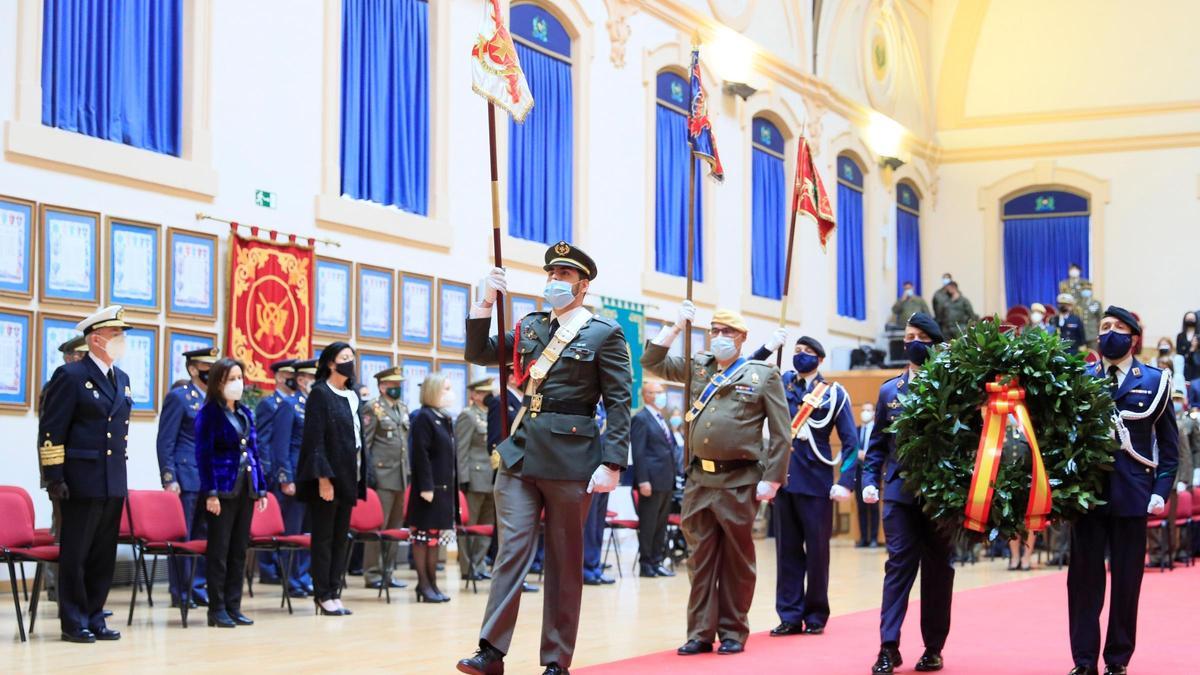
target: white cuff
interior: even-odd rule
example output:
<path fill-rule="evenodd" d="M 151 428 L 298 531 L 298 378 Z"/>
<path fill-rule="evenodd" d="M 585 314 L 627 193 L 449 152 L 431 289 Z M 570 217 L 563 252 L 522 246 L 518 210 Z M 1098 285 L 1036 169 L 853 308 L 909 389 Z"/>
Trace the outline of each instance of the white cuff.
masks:
<path fill-rule="evenodd" d="M 665 326 L 660 330 L 658 335 L 653 338 L 652 343 L 656 345 L 669 348 L 677 337 L 680 331 L 675 325 Z"/>
<path fill-rule="evenodd" d="M 480 302 L 472 305 L 469 314 L 469 318 L 474 319 L 484 319 L 491 318 L 492 315 L 493 305 Z"/>

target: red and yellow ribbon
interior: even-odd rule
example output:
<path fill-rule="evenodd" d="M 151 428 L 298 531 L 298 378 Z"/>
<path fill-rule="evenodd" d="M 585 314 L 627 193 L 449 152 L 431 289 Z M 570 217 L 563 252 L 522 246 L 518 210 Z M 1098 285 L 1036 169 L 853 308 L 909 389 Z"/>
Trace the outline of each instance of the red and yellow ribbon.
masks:
<path fill-rule="evenodd" d="M 1032 477 L 1029 502 L 1025 520 L 1028 531 L 1035 532 L 1045 529 L 1052 504 L 1051 488 L 1025 402 L 1025 391 L 1014 377 L 1007 384 L 1002 381 L 1005 376 L 997 376 L 996 382 L 987 384 L 988 400 L 983 412 L 984 422 L 965 510 L 965 528 L 982 533 L 986 531 L 996 478 L 1000 464 L 1009 414 L 1014 415 L 1029 444 L 1032 458 Z"/>
<path fill-rule="evenodd" d="M 808 420 L 816 409 L 821 403 L 826 392 L 831 386 L 826 382 L 823 381 L 816 384 L 812 392 L 802 398 L 803 404 L 799 409 L 793 419 L 791 425 L 791 438 L 795 439 L 801 428 Z"/>

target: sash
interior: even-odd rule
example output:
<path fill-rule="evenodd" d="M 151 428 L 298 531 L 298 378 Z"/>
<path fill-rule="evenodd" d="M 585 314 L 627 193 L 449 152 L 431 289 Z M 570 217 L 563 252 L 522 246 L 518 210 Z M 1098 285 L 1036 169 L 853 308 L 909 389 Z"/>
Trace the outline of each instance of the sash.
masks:
<path fill-rule="evenodd" d="M 811 393 L 807 394 L 802 398 L 803 404 L 798 410 L 791 423 L 791 439 L 797 438 L 801 429 L 808 421 L 815 409 L 821 404 L 825 394 L 830 388 L 830 383 L 823 381 L 816 384 Z"/>
<path fill-rule="evenodd" d="M 791 438 L 806 441 L 811 449 L 814 456 L 821 462 L 829 466 L 837 466 L 837 460 L 823 455 L 815 441 L 809 427 L 821 429 L 826 427 L 836 416 L 841 408 L 837 399 L 837 388 L 824 380 L 815 385 L 813 391 L 802 398 L 803 404 L 792 421 L 791 432 Z M 824 419 L 819 421 L 810 419 L 812 415 L 823 402 L 826 392 L 829 392 L 829 410 Z"/>
<path fill-rule="evenodd" d="M 686 414 L 685 419 L 689 424 L 697 418 L 717 391 L 734 378 L 748 362 L 747 358 L 741 357 L 732 364 L 725 371 L 716 373 L 711 377 L 709 382 Z"/>
<path fill-rule="evenodd" d="M 1163 398 L 1171 388 L 1172 378 L 1170 371 L 1163 371 L 1159 383 L 1158 389 L 1150 405 L 1143 411 L 1137 411 L 1117 410 L 1113 417 L 1114 429 L 1114 439 L 1120 442 L 1122 449 L 1133 459 L 1139 463 L 1150 468 L 1158 468 L 1158 447 L 1156 442 L 1152 448 L 1152 456 L 1148 458 L 1138 452 L 1133 446 L 1125 421 L 1146 419 L 1157 411 L 1161 414 L 1160 407 Z"/>
<path fill-rule="evenodd" d="M 549 371 L 558 361 L 564 349 L 577 336 L 579 331 L 594 315 L 589 311 L 580 307 L 568 322 L 561 324 L 546 347 L 528 371 L 528 379 L 525 385 L 524 394 L 531 399 L 529 405 L 522 405 L 511 425 L 510 435 L 515 434 L 526 413 L 531 412 L 536 416 L 541 406 L 541 395 L 536 393 L 544 381 Z"/>

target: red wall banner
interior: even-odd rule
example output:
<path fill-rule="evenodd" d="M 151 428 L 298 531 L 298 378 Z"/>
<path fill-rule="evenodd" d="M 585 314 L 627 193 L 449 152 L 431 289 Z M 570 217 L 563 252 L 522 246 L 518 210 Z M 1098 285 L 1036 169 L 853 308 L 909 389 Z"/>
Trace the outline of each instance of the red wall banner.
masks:
<path fill-rule="evenodd" d="M 246 366 L 244 377 L 247 383 L 272 389 L 275 381 L 268 365 L 276 361 L 289 358 L 311 359 L 312 294 L 314 257 L 312 248 L 293 245 L 282 245 L 262 240 L 245 238 L 232 234 L 232 242 L 227 355 L 242 361 Z"/>

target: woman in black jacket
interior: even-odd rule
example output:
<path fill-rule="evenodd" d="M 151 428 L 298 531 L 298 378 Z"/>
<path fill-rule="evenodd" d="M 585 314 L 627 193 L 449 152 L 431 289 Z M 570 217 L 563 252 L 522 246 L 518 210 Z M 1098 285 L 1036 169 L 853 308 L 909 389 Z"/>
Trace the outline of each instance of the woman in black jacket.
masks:
<path fill-rule="evenodd" d="M 319 357 L 315 384 L 311 387 L 306 404 L 305 424 L 296 478 L 297 498 L 308 503 L 312 534 L 310 567 L 318 613 L 322 615 L 347 615 L 352 613 L 340 601 L 341 580 L 345 569 L 350 516 L 356 500 L 366 498 L 364 443 L 358 411 L 361 403 L 353 383 L 356 367 L 354 348 L 343 342 L 334 342 L 325 348 Z"/>
<path fill-rule="evenodd" d="M 1197 330 L 1197 312 L 1189 311 L 1184 314 L 1181 330 L 1176 337 L 1176 353 L 1183 357 L 1184 362 L 1183 369 L 1183 375 L 1186 382 L 1200 377 L 1200 334 Z"/>
<path fill-rule="evenodd" d="M 423 406 L 410 416 L 410 455 L 412 478 L 406 513 L 406 523 L 412 530 L 412 550 L 418 577 L 416 596 L 417 602 L 447 602 L 450 598 L 439 591 L 437 584 L 438 547 L 443 532 L 454 532 L 458 502 L 457 455 L 452 423 L 447 411 L 454 406 L 453 382 L 441 373 L 432 373 L 422 382 L 420 399 Z"/>

